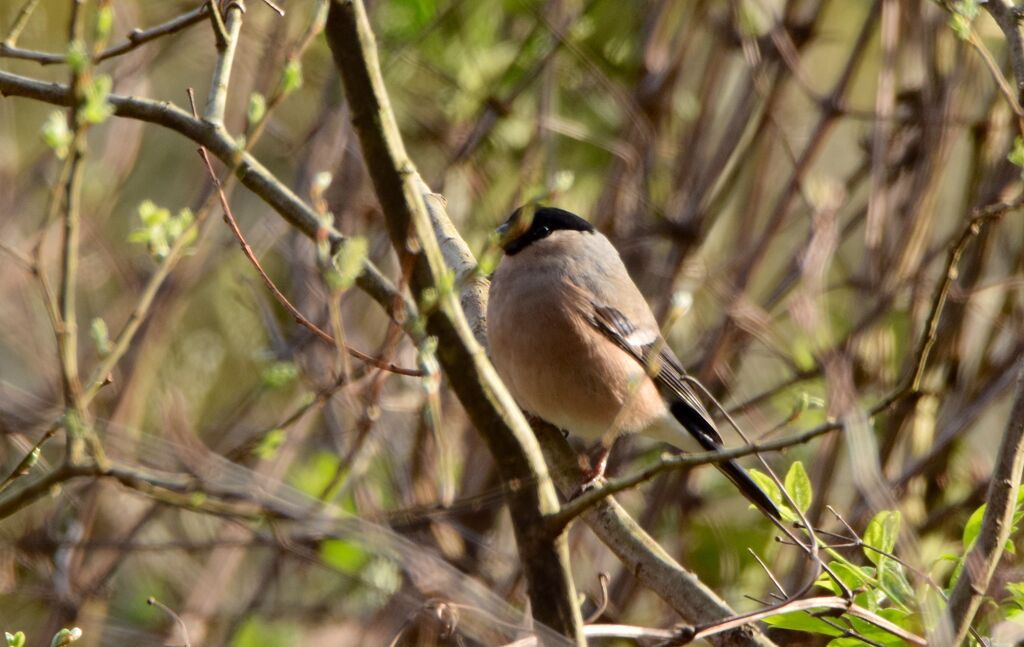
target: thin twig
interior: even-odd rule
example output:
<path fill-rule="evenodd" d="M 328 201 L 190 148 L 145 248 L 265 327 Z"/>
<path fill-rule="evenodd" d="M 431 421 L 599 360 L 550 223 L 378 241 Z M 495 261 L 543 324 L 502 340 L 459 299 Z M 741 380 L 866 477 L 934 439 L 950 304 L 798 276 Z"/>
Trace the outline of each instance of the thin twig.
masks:
<path fill-rule="evenodd" d="M 218 39 L 218 53 L 204 115 L 204 120 L 221 127 L 224 121 L 229 83 L 241 27 L 245 10 L 245 6 L 243 0 L 234 0 L 227 4 L 223 23 L 224 29 L 224 43 Z M 219 16 L 216 7 L 211 4 L 211 15 Z"/>
<path fill-rule="evenodd" d="M 324 342 L 334 347 L 340 347 L 334 338 L 303 315 L 280 290 L 266 272 L 242 233 L 225 194 L 222 185 L 213 168 L 208 153 L 204 147 L 200 147 L 199 152 L 206 166 L 209 175 L 217 190 L 226 221 L 246 256 L 256 269 L 265 284 L 280 304 L 287 309 L 296 321 Z M 381 360 L 351 347 L 344 346 L 345 350 L 354 357 L 383 370 L 404 375 L 418 377 L 424 375 L 421 370 L 401 367 Z"/>
<path fill-rule="evenodd" d="M 169 607 L 165 605 L 155 598 L 151 596 L 147 600 L 148 605 L 157 607 L 174 620 L 179 627 L 184 641 L 183 647 L 192 647 L 189 638 L 187 625 L 179 615 Z"/>
<path fill-rule="evenodd" d="M 27 24 L 33 12 L 38 4 L 39 0 L 26 0 L 20 9 L 9 31 L 2 44 L 7 47 L 14 47 L 21 33 Z"/>
<path fill-rule="evenodd" d="M 234 169 L 235 176 L 295 228 L 308 237 L 315 240 L 325 232 L 323 222 L 316 212 L 261 164 L 249 152 L 239 152 L 236 140 L 222 128 L 215 127 L 190 115 L 179 107 L 169 103 L 112 94 L 108 98 L 117 116 L 130 118 L 163 126 L 180 134 L 200 145 Z M 416 308 L 409 298 L 398 291 L 373 263 L 367 259 L 356 284 L 389 313 L 400 303 L 405 312 L 401 319 L 404 331 L 417 340 L 422 338 L 422 332 L 417 328 Z M 69 106 L 71 102 L 70 89 L 65 85 L 40 81 L 0 70 L 0 95 L 21 96 L 57 105 Z M 340 245 L 343 237 L 332 228 L 327 228 L 327 235 L 332 251 Z"/>
<path fill-rule="evenodd" d="M 145 44 L 167 35 L 174 34 L 202 21 L 207 15 L 210 4 L 205 2 L 198 7 L 160 24 L 147 29 L 136 28 L 129 33 L 126 40 L 106 48 L 94 55 L 91 61 L 95 64 L 123 55 Z M 11 36 L 0 44 L 0 58 L 10 58 L 35 62 L 44 66 L 67 63 L 67 55 L 63 53 L 44 52 L 17 47 L 15 43 L 17 35 L 24 26 L 23 23 L 12 40 Z M 29 0 L 30 4 L 39 0 Z M 14 27 L 19 27 L 17 21 Z"/>

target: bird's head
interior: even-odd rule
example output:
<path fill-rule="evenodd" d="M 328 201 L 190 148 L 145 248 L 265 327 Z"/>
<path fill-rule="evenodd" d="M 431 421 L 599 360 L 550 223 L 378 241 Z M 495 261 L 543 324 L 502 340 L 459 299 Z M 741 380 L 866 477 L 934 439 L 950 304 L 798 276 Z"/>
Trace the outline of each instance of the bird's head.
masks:
<path fill-rule="evenodd" d="M 514 255 L 528 246 L 549 236 L 556 231 L 565 230 L 588 232 L 594 232 L 595 228 L 589 222 L 570 212 L 557 208 L 526 205 L 516 209 L 503 224 L 497 227 L 498 243 L 508 256 Z"/>

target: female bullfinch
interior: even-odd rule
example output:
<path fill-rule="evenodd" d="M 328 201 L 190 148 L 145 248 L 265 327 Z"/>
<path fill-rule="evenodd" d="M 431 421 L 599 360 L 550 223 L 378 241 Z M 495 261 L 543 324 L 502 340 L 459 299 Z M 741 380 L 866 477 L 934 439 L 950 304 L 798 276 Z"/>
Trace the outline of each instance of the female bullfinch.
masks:
<path fill-rule="evenodd" d="M 588 442 L 603 441 L 594 476 L 601 475 L 613 440 L 623 434 L 642 434 L 684 451 L 713 451 L 722 448 L 722 440 L 710 415 L 685 379 L 682 365 L 662 338 L 655 317 L 609 240 L 582 218 L 562 209 L 525 207 L 517 210 L 498 228 L 499 242 L 505 253 L 494 274 L 488 305 L 488 338 L 493 364 L 522 409 Z M 759 509 L 778 519 L 780 514 L 772 501 L 737 462 L 729 461 L 715 464 Z"/>

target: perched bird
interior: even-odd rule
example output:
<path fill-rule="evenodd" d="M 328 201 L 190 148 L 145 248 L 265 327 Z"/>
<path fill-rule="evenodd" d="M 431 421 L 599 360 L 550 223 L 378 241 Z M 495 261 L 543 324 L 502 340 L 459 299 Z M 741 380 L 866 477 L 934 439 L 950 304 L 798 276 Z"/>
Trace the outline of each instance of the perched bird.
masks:
<path fill-rule="evenodd" d="M 722 448 L 722 440 L 710 415 L 685 379 L 683 367 L 661 336 L 656 319 L 610 241 L 583 218 L 562 209 L 520 207 L 497 230 L 504 254 L 493 276 L 488 309 L 488 338 L 493 364 L 522 409 L 588 442 L 602 441 L 592 479 L 601 474 L 613 441 L 618 435 L 639 433 L 685 451 L 708 451 Z M 779 519 L 778 508 L 737 462 L 729 461 L 715 464 L 753 504 L 769 515 Z"/>

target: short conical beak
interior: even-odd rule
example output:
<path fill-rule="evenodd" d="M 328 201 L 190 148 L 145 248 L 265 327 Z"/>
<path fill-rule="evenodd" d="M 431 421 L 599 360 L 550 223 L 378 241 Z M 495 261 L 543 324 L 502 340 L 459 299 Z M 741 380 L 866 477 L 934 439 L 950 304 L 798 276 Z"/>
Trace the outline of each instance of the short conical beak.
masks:
<path fill-rule="evenodd" d="M 510 224 L 507 222 L 494 229 L 497 236 L 497 243 L 503 250 L 510 241 Z"/>

